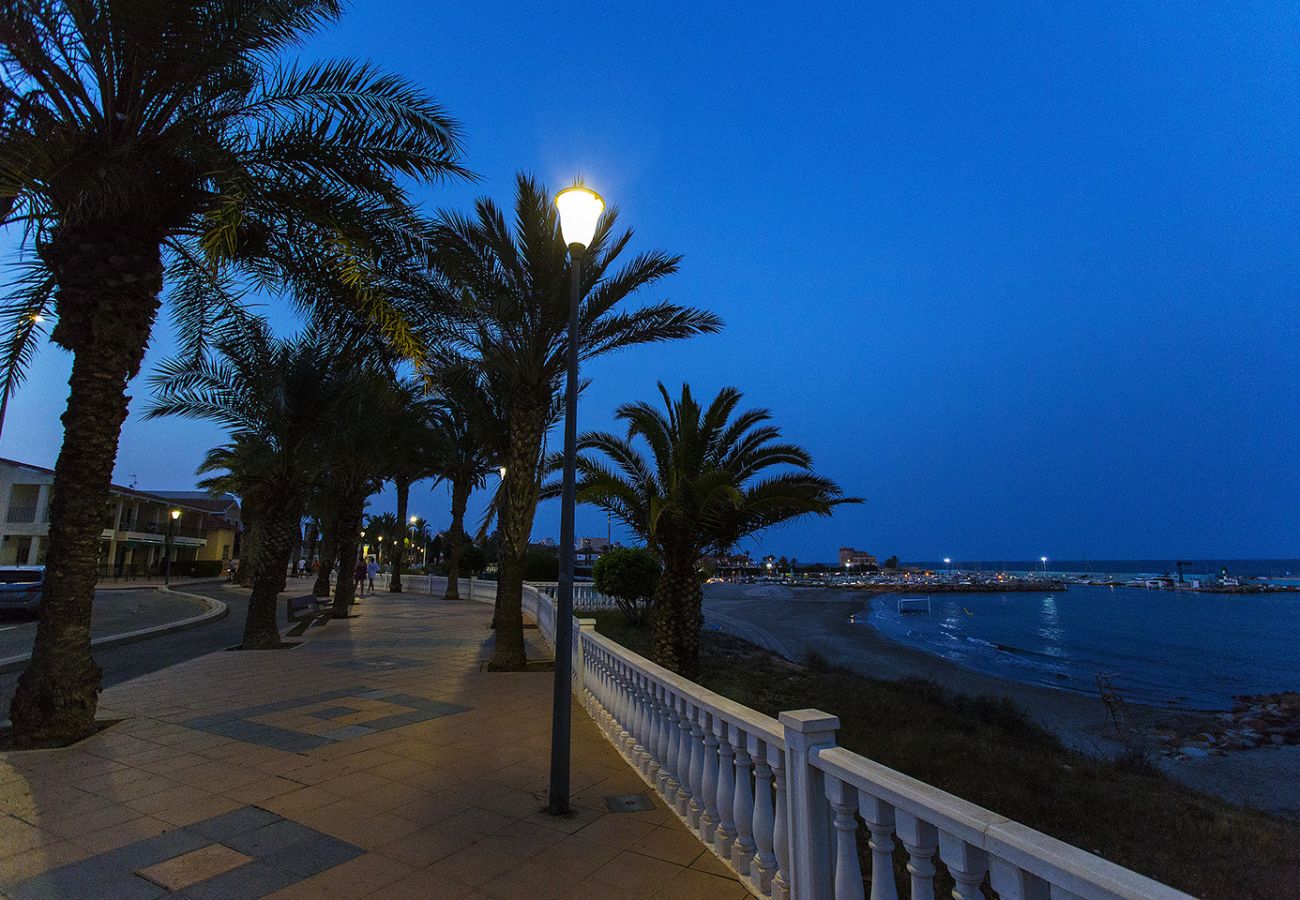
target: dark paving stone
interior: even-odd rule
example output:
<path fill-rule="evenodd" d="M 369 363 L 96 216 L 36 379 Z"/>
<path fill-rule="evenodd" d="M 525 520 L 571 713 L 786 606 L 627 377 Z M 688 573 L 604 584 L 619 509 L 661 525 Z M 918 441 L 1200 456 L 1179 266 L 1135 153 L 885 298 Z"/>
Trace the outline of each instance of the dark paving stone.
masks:
<path fill-rule="evenodd" d="M 316 836 L 264 856 L 260 861 L 304 878 L 310 877 L 365 853 L 364 849 L 324 834 L 317 834 Z"/>
<path fill-rule="evenodd" d="M 214 843 L 214 837 L 194 832 L 188 828 L 169 831 L 121 847 L 91 859 L 101 859 L 109 864 L 120 867 L 130 872 L 155 864 Z"/>
<path fill-rule="evenodd" d="M 300 881 L 301 877 L 258 861 L 254 861 L 235 869 L 185 888 L 180 894 L 193 900 L 245 900 L 262 897 Z"/>
<path fill-rule="evenodd" d="M 224 839 L 222 843 L 228 847 L 259 859 L 269 853 L 284 849 L 321 833 L 299 823 L 287 820 L 282 820 L 263 827 Z"/>
<path fill-rule="evenodd" d="M 422 710 L 417 710 L 406 713 L 402 713 L 367 721 L 364 727 L 376 731 L 383 731 L 436 718 L 438 715 Z"/>
<path fill-rule="evenodd" d="M 151 900 L 169 893 L 166 889 L 130 872 L 107 863 L 98 857 L 92 858 L 36 876 L 5 889 L 5 895 L 16 900 L 49 900 L 53 898 L 112 898 L 116 900 Z"/>
<path fill-rule="evenodd" d="M 309 715 L 317 718 L 328 719 L 333 719 L 358 712 L 356 709 L 342 706 L 333 706 L 307 713 Z"/>
<path fill-rule="evenodd" d="M 187 830 L 211 839 L 208 843 L 213 841 L 224 842 L 229 838 L 261 828 L 283 820 L 281 816 L 253 806 L 249 806 L 188 826 Z"/>
<path fill-rule="evenodd" d="M 375 729 L 367 726 L 357 725 L 351 725 L 338 728 L 327 732 L 323 732 L 320 737 L 325 738 L 332 742 L 336 742 L 369 735 L 375 733 Z"/>

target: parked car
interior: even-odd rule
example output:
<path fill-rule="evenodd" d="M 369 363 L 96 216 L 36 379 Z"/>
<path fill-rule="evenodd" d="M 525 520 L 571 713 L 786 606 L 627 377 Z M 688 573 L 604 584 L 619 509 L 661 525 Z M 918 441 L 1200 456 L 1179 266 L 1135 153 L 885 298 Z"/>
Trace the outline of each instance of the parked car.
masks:
<path fill-rule="evenodd" d="M 45 566 L 0 566 L 0 610 L 37 610 L 43 597 L 45 585 Z"/>

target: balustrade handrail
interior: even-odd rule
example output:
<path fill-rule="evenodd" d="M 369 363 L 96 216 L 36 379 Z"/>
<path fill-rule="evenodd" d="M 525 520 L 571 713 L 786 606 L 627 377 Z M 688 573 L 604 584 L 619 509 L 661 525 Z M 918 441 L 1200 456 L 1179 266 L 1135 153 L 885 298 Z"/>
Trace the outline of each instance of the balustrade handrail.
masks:
<path fill-rule="evenodd" d="M 702 686 L 659 665 L 595 631 L 586 630 L 581 633 L 581 640 L 601 647 L 616 656 L 626 665 L 664 686 L 671 688 L 675 694 L 689 699 L 693 705 L 726 719 L 740 723 L 748 733 L 784 749 L 784 729 L 779 721 Z"/>
<path fill-rule="evenodd" d="M 1189 896 L 1175 889 L 897 771 L 837 745 L 810 754 L 811 765 L 898 811 L 901 811 L 1050 884 L 1083 897 L 1137 900 L 1172 900 Z"/>

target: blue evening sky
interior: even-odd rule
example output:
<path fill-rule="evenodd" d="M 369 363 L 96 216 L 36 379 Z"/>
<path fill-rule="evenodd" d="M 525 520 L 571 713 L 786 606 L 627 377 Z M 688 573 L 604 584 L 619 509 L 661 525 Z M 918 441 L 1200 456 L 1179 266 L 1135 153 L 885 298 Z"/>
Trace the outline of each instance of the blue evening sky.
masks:
<path fill-rule="evenodd" d="M 684 253 L 683 270 L 654 295 L 715 310 L 728 324 L 722 335 L 628 351 L 590 366 L 581 426 L 608 427 L 617 403 L 651 397 L 657 378 L 707 394 L 733 383 L 814 454 L 818 468 L 868 503 L 768 533 L 752 550 L 829 561 L 841 544 L 909 558 L 1300 557 L 1300 315 L 1300 8 L 1291 3 L 793 4 L 426 3 L 415 0 L 358 0 L 341 26 L 313 41 L 304 54 L 365 56 L 420 81 L 464 123 L 469 163 L 482 181 L 421 190 L 430 208 L 466 206 L 480 192 L 508 202 L 516 170 L 529 170 L 555 186 L 580 173 L 621 208 L 640 245 Z M 144 488 L 190 487 L 196 462 L 222 433 L 203 424 L 140 421 L 145 385 L 137 382 L 115 476 Z M 0 454 L 51 466 L 58 450 L 69 359 L 48 347 L 10 409 Z M 448 520 L 446 492 L 417 487 L 411 507 L 441 527 Z M 580 508 L 579 534 L 604 534 L 604 515 Z M 535 537 L 558 532 L 558 508 L 540 510 Z M 170 352 L 169 327 L 160 326 L 146 367 Z"/>

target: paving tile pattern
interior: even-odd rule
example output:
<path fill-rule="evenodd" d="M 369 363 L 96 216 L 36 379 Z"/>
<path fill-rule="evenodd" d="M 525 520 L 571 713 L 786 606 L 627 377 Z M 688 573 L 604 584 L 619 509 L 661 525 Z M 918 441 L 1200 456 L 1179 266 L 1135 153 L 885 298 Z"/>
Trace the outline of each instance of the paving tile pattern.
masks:
<path fill-rule="evenodd" d="M 4 895 L 19 900 L 46 900 L 53 897 L 148 898 L 180 893 L 188 897 L 221 898 L 255 897 L 295 884 L 366 853 L 364 849 L 257 807 L 246 807 L 187 826 L 136 841 L 3 886 Z M 197 871 L 205 865 L 214 870 L 207 875 Z M 211 864 L 218 859 L 227 860 L 226 864 Z"/>
<path fill-rule="evenodd" d="M 386 594 L 363 602 L 358 617 L 310 629 L 295 652 L 215 653 L 109 688 L 101 696 L 101 715 L 126 720 L 66 750 L 0 754 L 0 895 L 7 897 L 131 897 L 422 898 L 744 898 L 747 892 L 655 796 L 648 811 L 610 813 L 604 798 L 648 790 L 584 714 L 575 714 L 572 735 L 573 816 L 559 820 L 546 815 L 551 677 L 550 673 L 486 673 L 481 665 L 490 651 L 489 606 Z M 213 845 L 228 847 L 253 861 L 171 892 L 136 872 Z M 530 656 L 550 656 L 546 647 L 532 646 Z"/>

